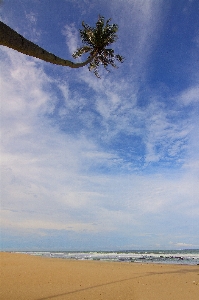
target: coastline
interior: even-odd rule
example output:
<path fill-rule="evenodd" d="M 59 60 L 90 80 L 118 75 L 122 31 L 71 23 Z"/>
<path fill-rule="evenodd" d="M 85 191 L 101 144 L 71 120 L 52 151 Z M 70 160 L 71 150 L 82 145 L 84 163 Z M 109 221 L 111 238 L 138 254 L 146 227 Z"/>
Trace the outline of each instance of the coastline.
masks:
<path fill-rule="evenodd" d="M 185 249 L 183 250 L 131 250 L 109 251 L 21 251 L 14 253 L 21 253 L 34 255 L 39 256 L 43 256 L 53 258 L 73 259 L 80 260 L 98 260 L 102 261 L 123 262 L 132 262 L 149 263 L 172 264 L 199 265 L 199 249 Z"/>
<path fill-rule="evenodd" d="M 56 258 L 50 258 L 25 254 L 4 252 L 0 252 L 1 272 L 1 283 L 0 300 L 28 300 L 60 300 L 64 299 L 75 300 L 85 299 L 90 300 L 97 299 L 115 300 L 119 299 L 126 300 L 152 300 L 156 299 L 167 300 L 178 300 L 182 299 L 187 300 L 191 299 L 194 300 L 198 299 L 199 291 L 199 266 L 163 264 L 149 264 L 121 262 L 111 262 L 71 260 Z"/>

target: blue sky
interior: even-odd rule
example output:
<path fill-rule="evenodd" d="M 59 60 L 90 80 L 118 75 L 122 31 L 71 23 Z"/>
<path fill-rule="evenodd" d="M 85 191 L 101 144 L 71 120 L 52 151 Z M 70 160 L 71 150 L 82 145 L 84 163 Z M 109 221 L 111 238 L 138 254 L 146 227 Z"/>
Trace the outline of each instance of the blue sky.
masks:
<path fill-rule="evenodd" d="M 125 57 L 124 63 L 109 73 L 100 68 L 101 79 L 97 79 L 87 68 L 73 69 L 53 65 L 24 55 L 2 46 L 0 50 L 1 72 L 1 209 L 1 250 L 104 250 L 127 249 L 166 249 L 199 248 L 199 17 L 199 0 L 169 0 L 165 1 L 141 0 L 85 0 L 41 1 L 9 0 L 0 2 L 1 20 L 27 38 L 60 57 L 73 60 L 71 55 L 81 44 L 79 33 L 82 20 L 94 27 L 99 14 L 119 25 L 118 40 L 113 46 L 116 52 Z"/>

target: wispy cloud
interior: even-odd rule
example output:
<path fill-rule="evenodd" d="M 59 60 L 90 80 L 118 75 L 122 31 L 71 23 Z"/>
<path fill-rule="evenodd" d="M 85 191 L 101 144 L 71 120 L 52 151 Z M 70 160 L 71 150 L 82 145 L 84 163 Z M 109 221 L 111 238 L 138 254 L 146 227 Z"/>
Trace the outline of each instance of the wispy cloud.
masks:
<path fill-rule="evenodd" d="M 178 100 L 185 105 L 188 105 L 194 103 L 194 102 L 199 103 L 199 86 L 193 86 L 185 90 L 179 95 L 178 96 Z"/>
<path fill-rule="evenodd" d="M 94 102 L 94 108 L 98 115 L 100 122 L 98 129 L 100 139 L 109 144 L 114 150 L 114 141 L 118 139 L 121 134 L 126 135 L 131 143 L 131 148 L 138 146 L 132 142 L 138 137 L 143 150 L 142 154 L 146 163 L 162 161 L 164 159 L 167 163 L 171 162 L 175 159 L 176 164 L 183 163 L 183 156 L 187 149 L 187 145 L 188 137 L 194 125 L 187 115 L 185 117 L 181 108 L 182 99 L 181 94 L 177 97 L 181 102 L 176 102 L 173 98 L 164 99 L 159 95 L 154 95 L 153 91 L 149 90 L 147 96 L 144 96 L 147 105 L 141 106 L 138 105 L 138 99 L 140 98 L 139 89 L 128 82 L 120 82 L 116 80 L 112 81 L 111 78 L 106 80 L 101 79 L 99 85 L 84 69 L 80 78 L 94 91 L 93 95 L 92 106 Z M 165 104 L 164 100 L 174 103 L 172 107 Z M 193 88 L 190 94 L 197 96 L 197 91 Z M 188 97 L 189 92 L 186 91 L 182 93 Z"/>
<path fill-rule="evenodd" d="M 73 54 L 77 49 L 79 42 L 79 33 L 75 26 L 75 24 L 70 24 L 72 25 L 65 25 L 65 27 L 63 31 L 62 32 L 63 35 L 66 36 L 66 43 L 68 47 L 70 53 Z"/>
<path fill-rule="evenodd" d="M 161 26 L 163 23 L 164 13 L 162 9 L 162 1 L 149 1 L 151 0 L 143 1 L 134 0 L 124 1 L 118 1 L 112 0 L 112 13 L 117 15 L 119 11 L 120 18 L 119 21 L 119 35 L 123 45 L 122 49 L 125 49 L 125 54 L 127 58 L 128 56 L 127 68 L 131 67 L 131 74 L 133 81 L 139 78 L 139 79 L 145 77 L 147 69 L 148 60 L 153 50 L 158 37 L 161 32 L 162 27 Z M 125 36 L 128 30 L 128 38 Z M 166 7 L 164 2 L 165 11 L 166 11 Z"/>

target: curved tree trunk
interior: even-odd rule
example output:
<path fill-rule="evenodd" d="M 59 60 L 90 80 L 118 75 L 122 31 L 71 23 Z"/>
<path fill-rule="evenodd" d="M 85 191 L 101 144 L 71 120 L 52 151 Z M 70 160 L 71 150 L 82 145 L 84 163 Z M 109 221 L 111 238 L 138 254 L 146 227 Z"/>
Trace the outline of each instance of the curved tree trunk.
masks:
<path fill-rule="evenodd" d="M 77 68 L 82 67 L 88 64 L 92 61 L 93 57 L 88 58 L 85 62 L 79 63 L 74 63 L 70 61 L 60 58 L 49 52 L 48 52 L 32 42 L 28 40 L 19 34 L 11 28 L 2 22 L 0 20 L 0 44 L 4 46 L 6 46 L 24 54 L 38 58 L 44 61 L 49 62 L 53 64 L 64 66 L 67 66 L 71 68 Z"/>

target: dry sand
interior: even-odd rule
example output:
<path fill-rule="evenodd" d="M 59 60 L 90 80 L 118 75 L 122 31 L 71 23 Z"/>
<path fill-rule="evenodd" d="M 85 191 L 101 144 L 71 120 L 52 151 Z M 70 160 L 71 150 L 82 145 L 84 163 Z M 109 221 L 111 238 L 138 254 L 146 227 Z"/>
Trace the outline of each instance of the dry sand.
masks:
<path fill-rule="evenodd" d="M 0 299 L 3 300 L 61 300 L 65 299 L 76 300 L 90 299 L 95 300 L 101 299 L 108 300 L 140 300 L 199 300 L 199 266 L 146 264 L 109 262 L 89 261 L 81 261 L 58 259 L 39 257 L 22 254 L 8 253 L 0 252 L 1 272 L 1 278 Z"/>

